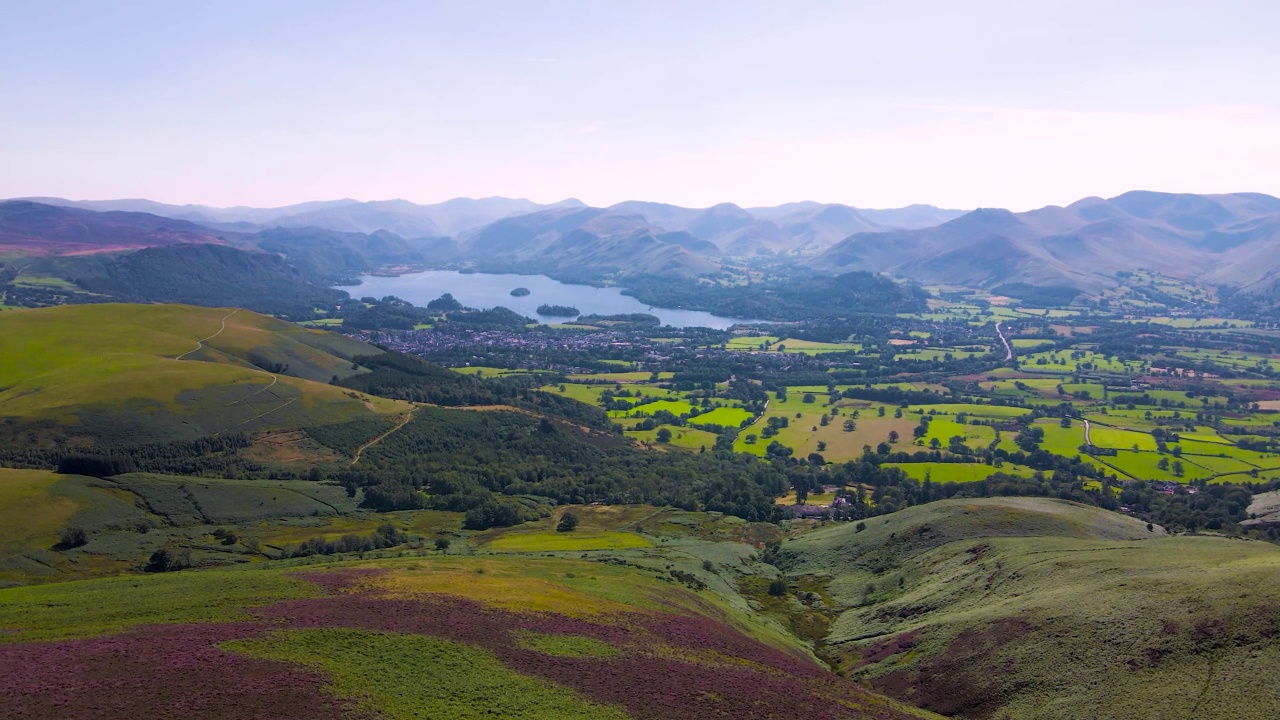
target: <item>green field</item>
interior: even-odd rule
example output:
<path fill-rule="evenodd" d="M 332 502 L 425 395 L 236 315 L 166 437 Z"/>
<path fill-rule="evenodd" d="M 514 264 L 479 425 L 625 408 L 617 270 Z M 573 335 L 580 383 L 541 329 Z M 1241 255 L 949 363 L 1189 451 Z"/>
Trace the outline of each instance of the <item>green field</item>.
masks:
<path fill-rule="evenodd" d="M 513 532 L 502 535 L 485 545 L 486 549 L 498 551 L 527 552 L 559 552 L 593 550 L 618 550 L 632 548 L 652 547 L 652 542 L 642 536 L 631 533 L 615 532 L 567 532 L 541 531 L 539 532 Z"/>
<path fill-rule="evenodd" d="M 883 467 L 897 467 L 914 479 L 922 481 L 927 478 L 936 483 L 954 482 L 959 483 L 980 481 L 996 473 L 1025 477 L 1030 477 L 1034 471 L 1022 466 L 1006 464 L 998 468 L 980 463 L 952 463 L 927 462 L 923 463 L 885 463 Z"/>
<path fill-rule="evenodd" d="M 691 418 L 690 422 L 698 424 L 718 425 L 735 428 L 745 421 L 751 419 L 751 413 L 741 407 L 721 407 L 699 415 L 695 418 Z"/>
<path fill-rule="evenodd" d="M 642 442 L 651 443 L 657 446 L 671 447 L 689 450 L 709 450 L 714 447 L 717 437 L 714 433 L 690 427 L 668 426 L 660 426 L 651 430 L 627 430 L 626 435 Z M 658 431 L 663 428 L 669 430 L 671 434 L 670 440 L 664 444 L 659 442 L 657 438 Z"/>

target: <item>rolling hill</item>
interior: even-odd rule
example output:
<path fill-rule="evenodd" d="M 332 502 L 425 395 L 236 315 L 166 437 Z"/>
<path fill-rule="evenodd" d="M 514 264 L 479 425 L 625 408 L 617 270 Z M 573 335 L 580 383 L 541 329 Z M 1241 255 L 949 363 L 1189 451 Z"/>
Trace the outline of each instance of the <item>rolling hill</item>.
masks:
<path fill-rule="evenodd" d="M 1151 269 L 1177 277 L 1198 278 L 1258 293 L 1275 293 L 1280 259 L 1271 251 L 1280 236 L 1280 199 L 1249 193 L 1225 195 L 1182 195 L 1136 191 L 1108 199 L 1087 198 L 1065 207 L 1052 206 L 1017 214 L 1001 209 L 981 209 L 932 228 L 854 234 L 807 262 L 810 266 L 828 273 L 856 269 L 897 274 L 922 281 L 993 288 L 1010 283 L 1069 287 L 1090 293 L 1115 284 L 1115 272 Z"/>
<path fill-rule="evenodd" d="M 189 222 L 136 212 L 96 212 L 24 201 L 0 201 L 0 254 L 39 256 L 109 252 L 179 244 L 227 244 L 227 240 L 216 232 Z"/>
<path fill-rule="evenodd" d="M 718 268 L 718 259 L 707 253 L 711 248 L 684 233 L 668 233 L 651 225 L 640 215 L 623 214 L 592 208 L 571 208 L 546 210 L 497 221 L 482 228 L 462 234 L 458 240 L 459 256 L 474 261 L 482 270 L 540 272 L 562 279 L 594 279 L 604 275 L 665 275 L 677 277 L 691 277 Z"/>
<path fill-rule="evenodd" d="M 479 718 L 490 717 L 673 720 L 713 717 L 901 720 L 938 717 L 909 707 L 827 672 L 800 644 L 709 593 L 690 590 L 637 568 L 566 558 L 428 556 L 300 566 L 285 562 L 232 569 L 104 579 L 0 590 L 0 714 L 38 720 L 178 714 L 192 720 L 223 718 Z"/>
<path fill-rule="evenodd" d="M 1280 714 L 1280 703 L 1268 681 L 1280 665 L 1280 549 L 1270 544 L 1213 537 L 1167 536 L 1163 530 L 1117 514 L 1053 499 L 995 498 L 936 502 L 867 521 L 863 530 L 847 524 L 822 529 L 783 545 L 779 562 L 796 586 L 813 590 L 795 595 L 826 655 L 845 673 L 893 696 L 950 716 L 966 718 L 1102 717 L 1124 719 L 1202 716 L 1211 702 L 1215 717 L 1264 718 Z"/>
<path fill-rule="evenodd" d="M 351 357 L 370 354 L 369 346 L 329 333 L 309 330 L 245 310 L 167 305 L 97 304 L 4 313 L 0 318 L 0 335 L 7 339 L 0 356 L 0 425 L 7 448 L 126 446 L 343 421 L 404 411 L 405 404 L 367 396 L 328 384 L 331 377 L 353 374 Z"/>

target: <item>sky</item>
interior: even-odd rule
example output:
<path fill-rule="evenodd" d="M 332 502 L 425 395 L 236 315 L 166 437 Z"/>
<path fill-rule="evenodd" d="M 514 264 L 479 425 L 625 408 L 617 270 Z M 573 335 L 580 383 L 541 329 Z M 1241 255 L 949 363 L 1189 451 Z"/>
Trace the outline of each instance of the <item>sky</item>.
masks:
<path fill-rule="evenodd" d="M 497 195 L 551 202 L 573 196 L 598 207 L 633 198 L 699 207 L 727 201 L 746 207 L 812 200 L 875 208 L 927 203 L 950 208 L 1001 207 L 1022 210 L 1137 189 L 1205 193 L 1249 191 L 1280 195 L 1280 2 L 1007 1 L 623 2 L 382 2 L 280 1 L 53 2 L 5 4 L 0 35 L 0 197 L 56 196 L 74 199 L 148 198 L 169 203 L 270 206 L 320 199 L 405 199 L 425 203 Z"/>

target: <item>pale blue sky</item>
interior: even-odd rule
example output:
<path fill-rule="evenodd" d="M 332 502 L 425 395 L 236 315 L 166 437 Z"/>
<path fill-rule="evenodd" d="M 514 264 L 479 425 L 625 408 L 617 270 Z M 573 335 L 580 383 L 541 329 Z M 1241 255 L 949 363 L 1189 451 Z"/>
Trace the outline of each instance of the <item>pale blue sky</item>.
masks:
<path fill-rule="evenodd" d="M 146 197 L 169 202 L 269 205 L 342 197 L 433 202 L 456 196 L 519 195 L 546 202 L 573 195 L 595 205 L 640 198 L 698 206 L 729 200 L 745 206 L 809 199 L 877 208 L 923 202 L 952 207 L 999 206 L 1021 209 L 1138 189 L 1198 192 L 1257 191 L 1280 195 L 1280 13 L 1275 2 L 551 2 L 10 2 L 0 5 L 0 196 L 56 195 L 82 199 Z"/>

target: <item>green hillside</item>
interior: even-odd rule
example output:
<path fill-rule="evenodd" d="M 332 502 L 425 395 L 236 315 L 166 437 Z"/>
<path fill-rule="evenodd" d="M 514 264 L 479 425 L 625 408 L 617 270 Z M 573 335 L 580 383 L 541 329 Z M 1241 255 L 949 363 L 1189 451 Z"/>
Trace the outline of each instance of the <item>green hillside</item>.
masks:
<path fill-rule="evenodd" d="M 845 673 L 893 696 L 947 715 L 969 718 L 1134 718 L 1207 717 L 1262 718 L 1280 715 L 1280 703 L 1269 680 L 1280 667 L 1280 549 L 1270 544 L 1212 537 L 1176 536 L 1120 515 L 1052 499 L 1002 498 L 937 502 L 866 521 L 864 531 L 852 524 L 833 525 L 783 545 L 778 562 L 797 587 L 814 589 L 813 596 L 798 592 L 799 615 L 815 620 L 824 654 Z"/>
<path fill-rule="evenodd" d="M 330 378 L 352 374 L 351 357 L 371 352 L 368 346 L 333 334 L 306 329 L 243 310 L 172 305 L 102 305 L 73 305 L 0 315 L 0 399 L 1 435 L 41 446 L 76 437 L 76 443 L 124 445 L 351 420 L 383 413 L 403 412 L 405 405 L 330 386 Z"/>
<path fill-rule="evenodd" d="M 937 716 L 916 711 L 827 672 L 797 643 L 765 630 L 710 592 L 687 589 L 635 568 L 566 558 L 425 556 L 411 558 L 303 565 L 291 564 L 86 581 L 0 590 L 0 671 L 7 680 L 0 694 L 0 716 L 32 718 L 170 716 L 178 706 L 182 717 L 364 718 L 481 717 L 650 719 L 803 717 L 836 720 L 900 720 Z"/>

